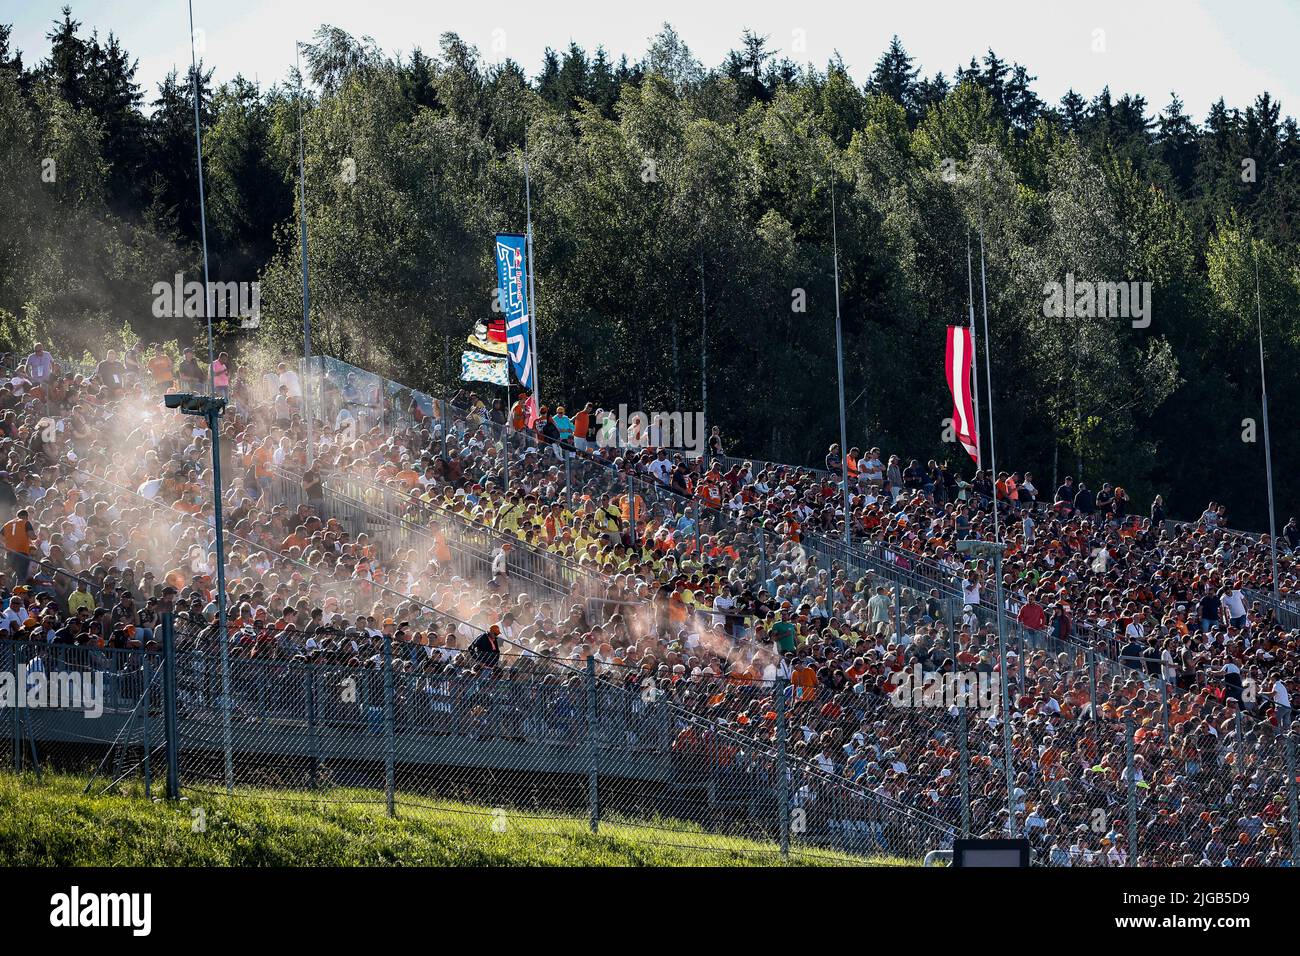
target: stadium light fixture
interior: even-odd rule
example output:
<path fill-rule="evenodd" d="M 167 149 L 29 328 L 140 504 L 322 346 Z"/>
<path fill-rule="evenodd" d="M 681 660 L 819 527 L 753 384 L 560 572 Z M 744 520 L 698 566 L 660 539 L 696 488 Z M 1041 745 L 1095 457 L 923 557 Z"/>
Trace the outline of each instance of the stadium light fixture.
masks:
<path fill-rule="evenodd" d="M 188 415 L 203 416 L 207 422 L 212 442 L 212 463 L 215 542 L 216 546 L 218 631 L 221 652 L 222 712 L 225 759 L 225 776 L 228 793 L 233 792 L 233 780 L 229 645 L 227 623 L 224 533 L 222 511 L 222 486 L 220 468 L 220 420 L 227 405 L 226 399 L 210 395 L 198 395 L 191 393 L 166 393 L 164 397 L 164 406 Z"/>

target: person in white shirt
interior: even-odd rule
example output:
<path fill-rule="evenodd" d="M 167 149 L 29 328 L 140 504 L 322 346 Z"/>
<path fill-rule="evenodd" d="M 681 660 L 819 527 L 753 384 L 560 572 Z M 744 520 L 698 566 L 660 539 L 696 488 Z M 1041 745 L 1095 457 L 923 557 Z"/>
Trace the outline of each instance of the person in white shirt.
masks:
<path fill-rule="evenodd" d="M 28 619 L 29 615 L 24 606 L 21 597 L 16 596 L 11 598 L 8 606 L 0 617 L 0 627 L 12 633 L 17 632 Z"/>
<path fill-rule="evenodd" d="M 297 372 L 291 369 L 284 363 L 281 363 L 277 365 L 278 379 L 278 384 L 286 387 L 290 398 L 301 399 L 302 393 L 300 381 Z"/>
<path fill-rule="evenodd" d="M 146 499 L 152 500 L 158 495 L 164 480 L 160 477 L 144 481 L 137 489 L 137 494 Z"/>
<path fill-rule="evenodd" d="M 870 457 L 862 466 L 862 472 L 867 481 L 878 483 L 883 480 L 884 466 L 880 458 L 880 452 L 878 448 L 872 448 L 869 453 Z"/>
<path fill-rule="evenodd" d="M 1247 626 L 1247 610 L 1244 598 L 1240 589 L 1236 587 L 1225 587 L 1221 593 L 1221 601 L 1229 617 L 1231 626 L 1241 628 Z"/>
<path fill-rule="evenodd" d="M 715 612 L 712 618 L 712 622 L 715 627 L 725 627 L 726 621 L 725 612 L 734 609 L 736 605 L 735 599 L 728 593 L 723 592 L 714 597 L 713 608 Z"/>
<path fill-rule="evenodd" d="M 673 468 L 672 462 L 669 460 L 665 451 L 661 449 L 655 459 L 649 464 L 648 469 L 661 484 L 668 484 Z"/>
<path fill-rule="evenodd" d="M 492 564 L 492 575 L 507 574 L 508 557 L 512 549 L 510 542 L 503 542 L 501 546 L 494 556 Z"/>
<path fill-rule="evenodd" d="M 1175 684 L 1177 677 L 1177 667 L 1175 658 L 1169 646 L 1166 644 L 1161 653 L 1161 665 L 1162 677 L 1166 683 Z"/>
<path fill-rule="evenodd" d="M 1274 675 L 1274 680 L 1270 694 L 1277 710 L 1278 724 L 1284 731 L 1290 729 L 1291 719 L 1291 704 L 1289 690 L 1280 675 Z"/>

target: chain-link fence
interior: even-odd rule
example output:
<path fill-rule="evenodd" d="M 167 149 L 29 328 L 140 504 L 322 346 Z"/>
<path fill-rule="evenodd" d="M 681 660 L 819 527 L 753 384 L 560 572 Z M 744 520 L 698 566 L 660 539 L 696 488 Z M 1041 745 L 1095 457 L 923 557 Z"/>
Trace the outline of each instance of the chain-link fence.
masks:
<path fill-rule="evenodd" d="M 7 742 L 0 750 L 0 767 L 39 778 L 44 772 L 87 777 L 86 790 L 101 792 L 127 779 L 142 781 L 146 795 L 151 795 L 165 775 L 166 734 L 163 725 L 163 655 L 157 647 L 114 648 L 46 643 L 44 638 L 34 641 L 0 640 L 0 696 L 5 706 L 2 717 Z"/>
<path fill-rule="evenodd" d="M 384 805 L 389 813 L 477 823 L 493 831 L 629 834 L 644 844 L 708 849 L 730 857 L 834 863 L 917 862 L 960 837 L 1025 836 L 1038 864 L 1052 866 L 1293 865 L 1299 860 L 1296 731 L 1222 710 L 1173 707 L 1123 673 L 1102 674 L 1095 689 L 1075 673 L 1062 710 L 1028 706 L 1004 726 L 996 679 L 979 680 L 963 707 L 899 682 L 897 671 L 855 675 L 856 683 L 835 688 L 808 682 L 799 672 L 770 681 L 710 677 L 683 680 L 595 661 L 581 662 L 541 653 L 450 649 L 321 631 L 292 653 L 271 634 L 237 635 L 224 662 L 215 624 L 183 624 L 176 635 L 170 686 L 165 638 L 127 649 L 0 641 L 0 660 L 18 693 L 6 696 L 4 767 L 29 774 L 68 773 L 86 776 L 88 792 L 133 779 L 153 793 L 165 792 L 172 758 L 177 788 L 194 799 L 223 795 Z M 1031 659 L 1029 681 L 1046 679 Z"/>
<path fill-rule="evenodd" d="M 842 768 L 819 765 L 799 739 L 805 702 L 788 683 L 675 686 L 625 667 L 565 660 L 542 653 L 458 651 L 370 637 L 317 632 L 307 653 L 287 654 L 271 634 L 232 644 L 226 677 L 214 625 L 183 626 L 177 637 L 176 695 L 182 788 L 194 794 L 269 792 L 282 799 L 384 802 L 390 812 L 477 818 L 493 829 L 634 834 L 640 844 L 701 849 L 776 861 L 784 857 L 821 862 L 920 862 L 927 852 L 949 846 L 954 832 L 938 818 L 843 776 Z M 719 695 L 746 709 L 742 720 L 714 719 L 694 712 L 698 706 L 721 712 Z"/>

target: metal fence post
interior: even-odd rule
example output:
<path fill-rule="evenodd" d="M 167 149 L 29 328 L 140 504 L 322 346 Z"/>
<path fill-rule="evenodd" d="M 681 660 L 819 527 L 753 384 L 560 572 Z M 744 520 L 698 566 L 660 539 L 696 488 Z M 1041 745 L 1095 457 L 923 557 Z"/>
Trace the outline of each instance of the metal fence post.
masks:
<path fill-rule="evenodd" d="M 825 567 L 827 578 L 825 593 L 825 603 L 826 615 L 828 620 L 834 616 L 833 589 L 833 564 L 830 554 L 825 554 Z"/>
<path fill-rule="evenodd" d="M 13 772 L 17 774 L 22 772 L 22 738 L 20 709 L 25 693 L 17 693 L 15 704 L 11 709 L 12 717 Z M 15 642 L 9 642 L 12 665 L 10 671 L 13 675 L 16 687 L 25 688 L 26 677 L 25 672 L 20 670 L 19 645 Z"/>
<path fill-rule="evenodd" d="M 598 780 L 599 766 L 599 751 L 597 743 L 597 687 L 594 656 L 588 655 L 586 663 L 586 682 L 587 696 L 586 719 L 586 735 L 589 766 L 588 771 L 588 798 L 590 818 L 590 828 L 592 833 L 598 833 L 600 816 Z"/>
<path fill-rule="evenodd" d="M 385 780 L 387 813 L 389 817 L 395 816 L 395 752 L 393 656 L 392 635 L 385 632 L 383 642 L 383 689 L 384 697 L 383 714 L 385 745 Z"/>
<path fill-rule="evenodd" d="M 961 797 L 961 832 L 962 838 L 969 838 L 971 827 L 969 766 L 970 762 L 969 751 L 967 706 L 963 705 L 959 710 L 959 774 Z"/>
<path fill-rule="evenodd" d="M 901 583 L 895 580 L 894 585 L 894 606 L 896 639 L 900 645 L 903 641 L 902 606 L 901 597 Z"/>
<path fill-rule="evenodd" d="M 141 728 L 143 742 L 142 767 L 146 800 L 152 798 L 152 776 L 151 757 L 152 743 L 149 717 L 152 682 L 156 669 L 150 664 L 150 656 L 146 653 L 142 653 L 142 698 L 140 702 Z"/>
<path fill-rule="evenodd" d="M 164 730 L 166 746 L 166 795 L 169 800 L 179 800 L 179 740 L 177 722 L 176 693 L 176 666 L 173 615 L 169 613 L 163 615 L 161 620 L 164 659 L 163 686 Z"/>
<path fill-rule="evenodd" d="M 1242 724 L 1242 713 L 1239 706 L 1234 715 L 1234 741 L 1237 753 L 1237 773 L 1241 773 L 1245 772 L 1246 762 L 1246 755 Z"/>
<path fill-rule="evenodd" d="M 319 785 L 319 744 L 317 732 L 317 722 L 315 692 L 315 671 L 312 663 L 307 663 L 305 667 L 306 687 L 306 713 L 310 752 L 309 780 L 311 789 L 316 789 Z"/>
<path fill-rule="evenodd" d="M 1287 733 L 1284 738 L 1285 742 L 1285 756 L 1287 776 L 1288 810 L 1291 845 L 1291 866 L 1300 866 L 1300 814 L 1298 814 L 1298 806 L 1296 772 L 1295 737 L 1294 733 Z"/>
<path fill-rule="evenodd" d="M 1137 788 L 1134 753 L 1135 747 L 1135 725 L 1133 717 L 1130 715 L 1125 717 L 1126 771 L 1128 780 L 1127 790 L 1128 867 L 1137 866 L 1138 846 L 1137 803 Z"/>
<path fill-rule="evenodd" d="M 443 398 L 440 402 L 441 432 L 442 444 L 442 456 L 445 461 L 448 457 L 448 429 L 447 400 Z M 510 411 L 507 407 L 507 428 L 511 427 L 510 416 Z"/>
<path fill-rule="evenodd" d="M 1097 706 L 1097 663 L 1095 651 L 1090 648 L 1087 652 L 1088 658 L 1090 707 L 1091 717 L 1094 722 L 1098 720 Z"/>
<path fill-rule="evenodd" d="M 1164 739 L 1167 744 L 1169 739 L 1170 727 L 1170 718 L 1168 688 L 1168 684 L 1162 677 L 1160 685 L 1161 699 L 1161 711 L 1164 730 Z"/>
<path fill-rule="evenodd" d="M 787 764 L 787 739 L 785 695 L 787 680 L 783 675 L 778 675 L 775 682 L 775 694 L 774 707 L 776 714 L 777 754 L 776 768 L 777 778 L 780 844 L 782 858 L 788 860 L 789 854 L 790 822 L 790 791 Z"/>

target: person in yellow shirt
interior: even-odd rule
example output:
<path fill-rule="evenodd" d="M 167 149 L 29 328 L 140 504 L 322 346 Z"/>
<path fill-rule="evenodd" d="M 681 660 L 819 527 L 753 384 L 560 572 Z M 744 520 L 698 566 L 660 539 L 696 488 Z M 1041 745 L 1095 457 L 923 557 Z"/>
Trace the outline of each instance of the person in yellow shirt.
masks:
<path fill-rule="evenodd" d="M 87 589 L 86 583 L 78 578 L 74 591 L 69 594 L 68 601 L 69 614 L 75 616 L 83 608 L 92 613 L 96 608 L 96 602 L 94 597 Z"/>

